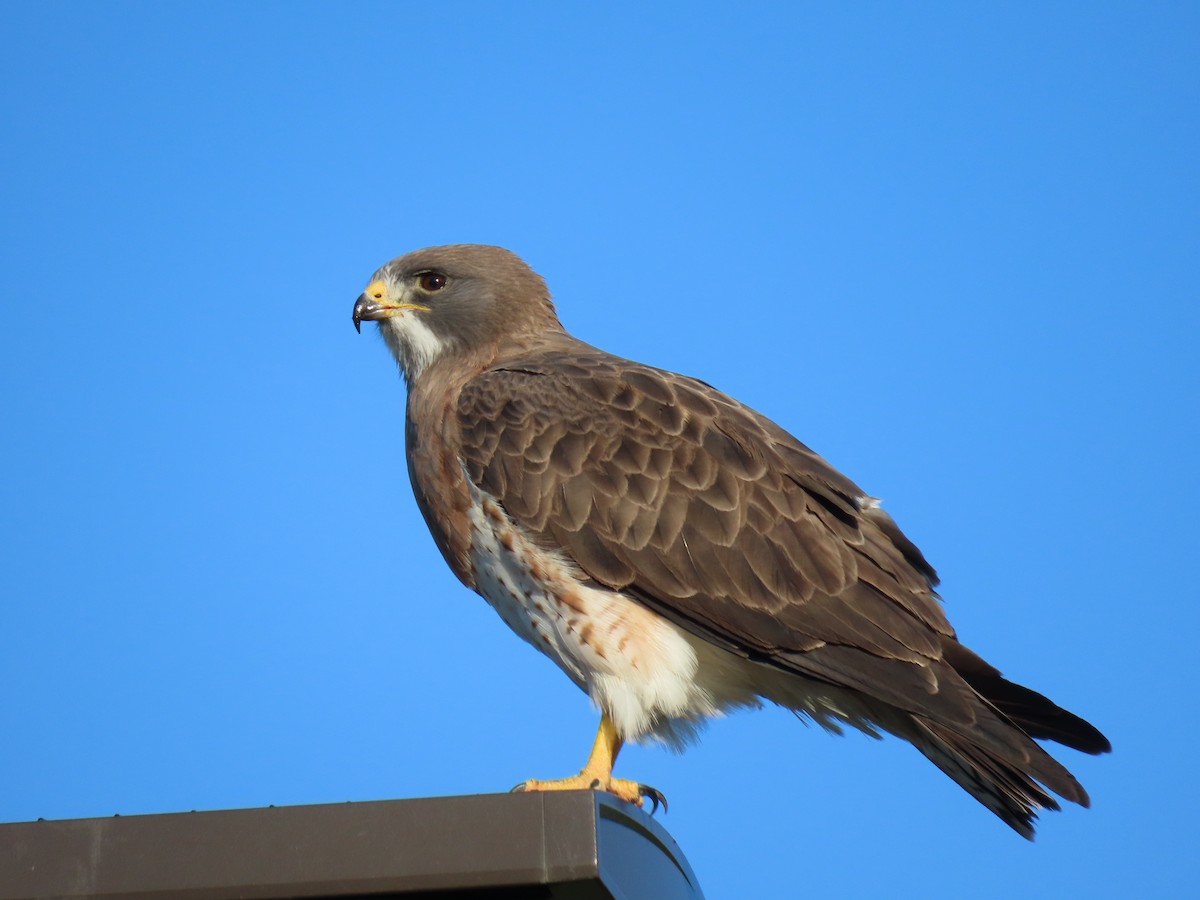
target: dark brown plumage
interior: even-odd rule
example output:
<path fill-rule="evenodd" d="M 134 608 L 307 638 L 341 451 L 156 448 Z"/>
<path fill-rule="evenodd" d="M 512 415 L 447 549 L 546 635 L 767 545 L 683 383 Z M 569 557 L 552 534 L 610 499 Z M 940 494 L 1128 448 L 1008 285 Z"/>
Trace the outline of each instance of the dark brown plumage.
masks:
<path fill-rule="evenodd" d="M 911 742 L 952 778 L 1024 836 L 1031 836 L 1035 809 L 1058 807 L 1046 789 L 1085 806 L 1089 797 L 1068 771 L 1031 739 L 1047 738 L 1093 754 L 1110 748 L 1097 729 L 1034 692 L 1008 681 L 958 641 L 934 590 L 938 580 L 932 567 L 872 498 L 779 426 L 703 382 L 615 357 L 570 337 L 559 325 L 543 283 L 522 261 L 498 248 L 458 245 L 418 251 L 384 266 L 356 306 L 355 318 L 378 318 L 409 382 L 409 462 L 414 488 L 437 543 L 460 578 L 488 598 L 516 630 L 557 661 L 616 722 L 617 740 L 649 733 L 680 741 L 693 720 L 725 707 L 755 702 L 756 695 L 785 705 L 830 727 L 844 721 L 869 732 L 881 727 Z M 698 662 L 693 676 L 668 653 L 657 662 L 693 680 L 697 698 L 677 704 L 644 702 L 644 725 L 621 727 L 621 700 L 610 697 L 602 676 L 637 681 L 637 659 L 623 669 L 609 658 L 618 648 L 590 637 L 615 614 L 595 612 L 604 599 L 641 606 L 677 629 Z M 495 502 L 497 530 L 481 532 L 482 510 Z M 537 570 L 562 563 L 571 578 L 555 581 Z M 447 283 L 427 292 L 421 287 L 431 271 Z M 505 586 L 534 572 L 526 588 Z"/>

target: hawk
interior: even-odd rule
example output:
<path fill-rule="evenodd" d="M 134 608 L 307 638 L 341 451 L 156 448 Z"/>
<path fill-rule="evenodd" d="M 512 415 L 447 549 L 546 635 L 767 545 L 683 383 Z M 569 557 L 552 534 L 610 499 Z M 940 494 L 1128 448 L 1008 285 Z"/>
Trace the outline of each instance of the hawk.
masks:
<path fill-rule="evenodd" d="M 407 383 L 406 444 L 408 469 L 416 501 L 443 556 L 460 581 L 484 597 L 515 632 L 550 658 L 589 696 L 602 715 L 590 756 L 578 775 L 554 781 L 526 781 L 523 790 L 598 789 L 639 805 L 659 792 L 611 773 L 625 741 L 652 738 L 680 749 L 707 718 L 768 700 L 838 733 L 845 724 L 877 737 L 884 730 L 905 739 L 1018 833 L 1031 838 L 1037 809 L 1059 809 L 1053 794 L 1087 807 L 1089 797 L 1074 777 L 1033 739 L 1048 739 L 1094 755 L 1111 749 L 1098 729 L 1034 691 L 1013 683 L 959 641 L 940 604 L 935 570 L 875 500 L 779 425 L 702 381 L 613 356 L 566 333 L 543 279 L 503 247 L 462 244 L 419 249 L 377 269 L 353 308 L 353 324 L 375 320 Z"/>

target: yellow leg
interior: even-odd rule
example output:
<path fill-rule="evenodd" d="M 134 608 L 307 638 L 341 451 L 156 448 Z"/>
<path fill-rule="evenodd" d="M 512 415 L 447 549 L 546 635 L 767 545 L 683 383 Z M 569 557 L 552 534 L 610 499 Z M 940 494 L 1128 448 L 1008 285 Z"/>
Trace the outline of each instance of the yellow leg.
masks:
<path fill-rule="evenodd" d="M 532 791 L 573 790 L 589 789 L 605 791 L 638 806 L 643 806 L 643 797 L 650 797 L 656 809 L 660 802 L 665 806 L 665 800 L 657 790 L 630 780 L 613 778 L 612 771 L 616 758 L 623 744 L 614 724 L 604 713 L 600 721 L 596 737 L 587 761 L 578 774 L 567 778 L 552 780 L 529 780 L 518 786 L 515 790 Z"/>

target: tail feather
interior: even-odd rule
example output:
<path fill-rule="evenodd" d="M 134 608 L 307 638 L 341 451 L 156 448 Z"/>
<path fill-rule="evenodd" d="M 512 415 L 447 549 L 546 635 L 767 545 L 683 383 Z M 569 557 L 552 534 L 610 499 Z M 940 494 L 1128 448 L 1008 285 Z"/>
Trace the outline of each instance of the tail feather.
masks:
<path fill-rule="evenodd" d="M 1067 769 L 1032 739 L 1048 739 L 1092 754 L 1108 752 L 1112 746 L 1098 729 L 1036 692 L 1009 681 L 970 650 L 954 641 L 946 641 L 943 658 L 961 679 L 939 679 L 943 689 L 952 690 L 951 680 L 974 696 L 975 720 L 969 728 L 958 722 L 911 713 L 902 732 L 927 758 L 1021 835 L 1032 840 L 1037 810 L 1061 808 L 1050 792 L 1087 808 L 1091 803 L 1085 790 Z"/>
<path fill-rule="evenodd" d="M 877 727 L 907 740 L 953 780 L 1022 836 L 1032 840 L 1038 809 L 1060 810 L 1056 796 L 1085 807 L 1091 805 L 1087 792 L 1067 769 L 1034 740 L 1049 739 L 1092 754 L 1110 751 L 1109 741 L 1093 726 L 1034 691 L 1004 679 L 999 672 L 953 638 L 945 638 L 942 658 L 920 662 L 885 658 L 855 647 L 828 645 L 809 651 L 778 655 L 789 675 L 776 682 L 761 682 L 763 696 L 831 728 L 835 718 L 875 736 Z"/>
<path fill-rule="evenodd" d="M 908 736 L 910 741 L 933 763 L 981 803 L 1026 839 L 1033 840 L 1037 809 L 1060 810 L 1056 800 L 1022 769 L 961 735 L 933 722 L 914 717 L 916 731 Z"/>

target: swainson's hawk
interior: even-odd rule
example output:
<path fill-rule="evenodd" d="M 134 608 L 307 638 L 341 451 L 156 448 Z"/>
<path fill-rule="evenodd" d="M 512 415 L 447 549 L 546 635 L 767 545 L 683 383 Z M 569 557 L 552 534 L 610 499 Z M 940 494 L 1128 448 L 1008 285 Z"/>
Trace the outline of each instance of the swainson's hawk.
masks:
<path fill-rule="evenodd" d="M 577 777 L 524 783 L 525 790 L 595 788 L 639 804 L 654 791 L 611 774 L 622 742 L 650 736 L 681 747 L 705 718 L 770 700 L 837 732 L 841 724 L 900 735 L 1018 832 L 1030 838 L 1037 808 L 1059 808 L 1050 791 L 1086 807 L 1088 795 L 1071 774 L 1032 739 L 1049 739 L 1092 754 L 1111 749 L 1101 732 L 1034 691 L 1013 683 L 959 642 L 936 595 L 936 572 L 876 501 L 774 422 L 701 381 L 612 356 L 569 335 L 560 324 L 544 281 L 519 258 L 498 246 L 453 245 L 414 251 L 380 267 L 354 306 L 353 323 L 375 319 L 407 382 L 407 462 L 416 499 L 439 549 L 459 579 L 484 597 L 514 631 L 552 659 L 598 705 L 602 718 L 591 756 Z"/>

